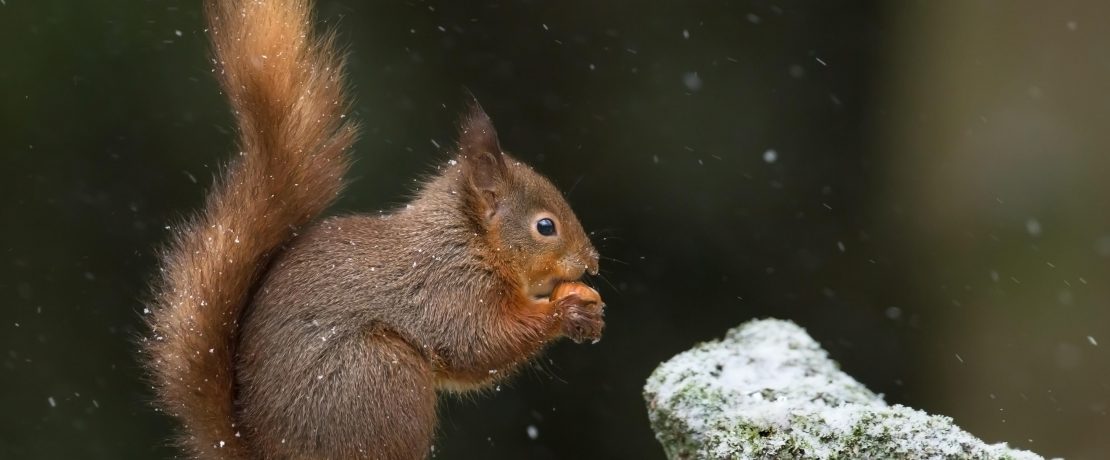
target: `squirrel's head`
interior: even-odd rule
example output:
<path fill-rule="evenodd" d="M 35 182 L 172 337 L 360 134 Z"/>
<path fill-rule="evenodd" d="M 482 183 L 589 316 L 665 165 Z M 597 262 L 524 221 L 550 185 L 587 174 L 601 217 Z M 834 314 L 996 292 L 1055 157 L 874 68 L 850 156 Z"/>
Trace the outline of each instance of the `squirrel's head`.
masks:
<path fill-rule="evenodd" d="M 491 120 L 475 101 L 461 123 L 458 160 L 461 166 L 465 207 L 481 232 L 480 236 L 503 264 L 507 264 L 522 277 L 521 282 L 528 295 L 534 298 L 547 297 L 559 282 L 579 279 L 584 273 L 597 274 L 599 255 L 561 192 L 546 178 L 502 151 Z"/>

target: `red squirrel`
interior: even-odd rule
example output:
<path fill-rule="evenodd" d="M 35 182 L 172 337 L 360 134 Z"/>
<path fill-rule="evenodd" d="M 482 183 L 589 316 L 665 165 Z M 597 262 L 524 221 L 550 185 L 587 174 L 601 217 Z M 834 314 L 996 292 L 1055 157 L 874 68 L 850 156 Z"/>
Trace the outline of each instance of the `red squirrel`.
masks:
<path fill-rule="evenodd" d="M 333 34 L 314 34 L 310 0 L 206 0 L 206 13 L 216 72 L 233 108 L 239 135 L 239 151 L 210 191 L 203 209 L 178 229 L 165 252 L 147 317 L 150 334 L 141 343 L 160 409 L 181 421 L 180 445 L 190 457 L 208 459 L 418 459 L 428 456 L 435 432 L 437 392 L 476 390 L 504 378 L 559 336 L 579 342 L 599 340 L 603 327 L 603 304 L 598 293 L 578 280 L 586 273 L 597 274 L 599 256 L 564 197 L 546 178 L 502 151 L 491 120 L 475 102 L 461 121 L 457 152 L 419 187 L 412 201 L 391 213 L 318 219 L 342 190 L 357 126 L 345 115 L 349 110 L 343 66 Z"/>

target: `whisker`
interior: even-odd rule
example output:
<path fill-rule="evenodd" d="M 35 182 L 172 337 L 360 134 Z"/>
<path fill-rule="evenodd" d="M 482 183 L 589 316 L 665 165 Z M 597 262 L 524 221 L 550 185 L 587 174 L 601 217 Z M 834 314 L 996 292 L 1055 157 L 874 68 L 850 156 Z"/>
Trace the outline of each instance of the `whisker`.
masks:
<path fill-rule="evenodd" d="M 599 239 L 603 242 L 607 242 L 612 240 L 615 241 L 624 241 L 624 238 L 617 236 L 604 236 Z"/>
<path fill-rule="evenodd" d="M 552 359 L 546 358 L 534 361 L 535 365 L 530 366 L 532 372 L 537 376 L 541 376 L 549 378 L 560 383 L 567 383 L 567 381 L 557 374 L 557 367 Z"/>
<path fill-rule="evenodd" d="M 630 263 L 622 260 L 611 257 L 605 256 L 599 256 L 600 259 L 603 260 L 619 263 L 625 265 L 630 265 Z"/>
<path fill-rule="evenodd" d="M 612 288 L 614 292 L 616 292 L 619 296 L 623 296 L 623 292 L 616 287 L 610 280 L 601 273 L 599 272 L 597 276 L 601 279 Z"/>
<path fill-rule="evenodd" d="M 565 196 L 569 198 L 571 194 L 572 194 L 583 179 L 585 175 L 584 174 L 579 176 L 575 182 L 566 193 Z"/>

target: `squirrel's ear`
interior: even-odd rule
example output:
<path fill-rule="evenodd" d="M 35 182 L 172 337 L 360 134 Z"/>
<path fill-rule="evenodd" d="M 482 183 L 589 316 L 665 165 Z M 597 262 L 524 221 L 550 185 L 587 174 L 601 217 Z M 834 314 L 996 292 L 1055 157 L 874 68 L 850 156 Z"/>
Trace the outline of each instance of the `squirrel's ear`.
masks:
<path fill-rule="evenodd" d="M 489 117 L 476 101 L 472 101 L 468 112 L 460 124 L 460 161 L 470 186 L 482 202 L 484 214 L 490 218 L 496 211 L 498 201 L 504 192 L 508 177 L 508 169 L 498 141 L 497 134 Z"/>

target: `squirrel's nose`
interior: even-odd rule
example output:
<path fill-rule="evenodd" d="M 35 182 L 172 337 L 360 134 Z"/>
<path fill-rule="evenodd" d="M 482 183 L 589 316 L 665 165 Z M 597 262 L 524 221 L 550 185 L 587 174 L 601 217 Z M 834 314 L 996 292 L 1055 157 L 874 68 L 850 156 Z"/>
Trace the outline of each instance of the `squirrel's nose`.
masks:
<path fill-rule="evenodd" d="M 594 248 L 590 248 L 587 250 L 586 261 L 586 268 L 587 272 L 591 275 L 597 275 L 599 272 L 599 253 Z"/>

